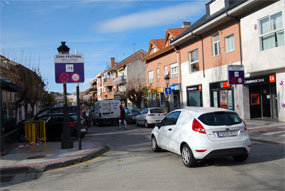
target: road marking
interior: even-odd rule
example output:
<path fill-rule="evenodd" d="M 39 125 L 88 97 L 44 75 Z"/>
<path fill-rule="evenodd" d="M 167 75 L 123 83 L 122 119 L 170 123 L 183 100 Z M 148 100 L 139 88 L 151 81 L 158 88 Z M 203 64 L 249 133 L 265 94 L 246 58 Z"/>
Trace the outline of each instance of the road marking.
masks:
<path fill-rule="evenodd" d="M 105 156 L 108 152 L 105 153 L 100 155 L 92 159 L 82 162 L 68 166 L 59 168 L 46 171 L 47 173 L 52 172 L 60 171 L 71 168 L 86 164 L 87 163 L 92 162 L 101 158 L 101 157 L 105 157 Z"/>
<path fill-rule="evenodd" d="M 284 134 L 285 132 L 283 131 L 276 131 L 274 132 L 262 133 L 262 135 L 270 135 L 281 134 L 279 135 Z M 282 136 L 283 136 L 284 135 L 282 135 Z"/>

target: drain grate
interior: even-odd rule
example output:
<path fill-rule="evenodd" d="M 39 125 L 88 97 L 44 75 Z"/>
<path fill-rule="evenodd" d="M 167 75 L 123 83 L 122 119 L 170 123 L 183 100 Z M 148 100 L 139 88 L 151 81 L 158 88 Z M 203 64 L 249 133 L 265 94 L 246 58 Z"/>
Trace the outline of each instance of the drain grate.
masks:
<path fill-rule="evenodd" d="M 46 157 L 46 155 L 37 155 L 39 156 L 34 156 L 28 157 L 25 159 L 41 159 Z"/>

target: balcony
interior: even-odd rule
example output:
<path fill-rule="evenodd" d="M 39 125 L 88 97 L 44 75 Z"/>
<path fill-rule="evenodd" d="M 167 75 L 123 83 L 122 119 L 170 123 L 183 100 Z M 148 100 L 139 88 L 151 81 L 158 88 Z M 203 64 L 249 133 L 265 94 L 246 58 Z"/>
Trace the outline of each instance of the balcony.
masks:
<path fill-rule="evenodd" d="M 114 86 L 114 80 L 112 79 L 106 78 L 108 79 L 104 79 L 104 84 L 103 82 L 104 87 L 109 86 Z"/>
<path fill-rule="evenodd" d="M 116 84 L 125 84 L 126 82 L 125 76 L 120 76 L 116 78 L 115 77 L 114 82 Z"/>

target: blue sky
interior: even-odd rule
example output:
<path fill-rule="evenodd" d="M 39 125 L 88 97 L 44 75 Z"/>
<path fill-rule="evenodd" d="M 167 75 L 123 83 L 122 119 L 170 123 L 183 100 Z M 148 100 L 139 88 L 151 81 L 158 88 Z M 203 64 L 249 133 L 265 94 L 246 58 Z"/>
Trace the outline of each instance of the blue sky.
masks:
<path fill-rule="evenodd" d="M 85 83 L 80 83 L 80 91 L 86 90 L 90 86 L 89 81 L 95 78 L 98 73 L 104 71 L 110 63 L 110 57 L 115 57 L 117 63 L 134 53 L 134 43 L 136 51 L 142 49 L 147 51 L 150 39 L 155 39 L 164 38 L 165 33 L 167 28 L 180 28 L 183 21 L 189 21 L 193 23 L 205 13 L 205 4 L 207 0 L 110 0 L 0 0 L 0 54 L 5 56 L 30 68 L 39 66 L 40 72 L 47 82 L 46 90 L 62 92 L 62 84 L 55 84 L 54 59 L 61 41 L 65 41 L 70 48 L 70 54 L 74 54 L 76 48 L 79 54 L 83 54 L 85 58 Z M 75 84 L 67 84 L 67 91 L 70 93 L 75 92 Z"/>

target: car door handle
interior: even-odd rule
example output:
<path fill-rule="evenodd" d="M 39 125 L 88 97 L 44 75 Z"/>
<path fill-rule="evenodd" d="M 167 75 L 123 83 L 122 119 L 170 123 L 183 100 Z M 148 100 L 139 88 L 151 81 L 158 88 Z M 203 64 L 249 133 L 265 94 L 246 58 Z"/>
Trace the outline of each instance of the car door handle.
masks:
<path fill-rule="evenodd" d="M 172 128 L 167 129 L 170 131 L 172 131 Z"/>

